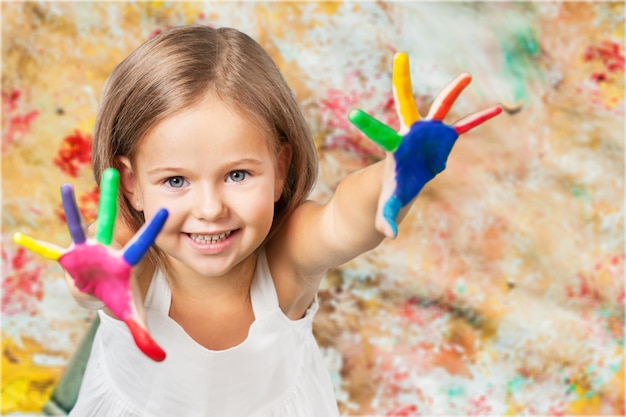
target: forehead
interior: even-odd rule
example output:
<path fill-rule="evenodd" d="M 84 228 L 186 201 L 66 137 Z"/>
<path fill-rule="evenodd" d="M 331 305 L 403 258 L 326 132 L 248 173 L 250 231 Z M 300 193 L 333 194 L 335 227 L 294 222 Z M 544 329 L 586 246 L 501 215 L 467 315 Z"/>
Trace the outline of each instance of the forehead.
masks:
<path fill-rule="evenodd" d="M 198 151 L 197 157 L 215 156 L 239 150 L 246 150 L 275 154 L 277 140 L 270 130 L 260 117 L 252 116 L 211 95 L 207 95 L 201 101 L 166 118 L 155 124 L 141 141 L 137 155 L 154 154 L 155 152 L 180 154 L 184 149 Z"/>

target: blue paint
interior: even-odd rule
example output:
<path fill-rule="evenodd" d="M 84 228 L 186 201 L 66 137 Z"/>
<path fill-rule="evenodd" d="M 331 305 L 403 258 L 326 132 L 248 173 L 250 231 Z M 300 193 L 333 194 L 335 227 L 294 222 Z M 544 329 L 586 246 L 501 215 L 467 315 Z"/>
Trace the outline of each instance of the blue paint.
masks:
<path fill-rule="evenodd" d="M 383 211 L 383 216 L 388 223 L 391 227 L 393 231 L 394 236 L 397 236 L 398 231 L 398 227 L 396 221 L 397 216 L 403 205 L 400 199 L 393 194 L 387 201 L 384 206 Z"/>
<path fill-rule="evenodd" d="M 395 171 L 396 189 L 384 206 L 383 215 L 397 236 L 398 227 L 396 221 L 399 211 L 416 197 L 427 182 L 434 178 L 437 174 L 444 170 L 446 166 L 447 159 L 458 137 L 456 130 L 440 121 L 429 120 L 427 121 L 419 121 L 413 124 L 393 155 L 396 163 Z"/>
<path fill-rule="evenodd" d="M 156 239 L 157 236 L 160 232 L 169 214 L 166 209 L 160 209 L 152 219 L 140 232 L 135 240 L 131 242 L 122 255 L 124 259 L 131 267 L 137 264 L 145 254 Z"/>

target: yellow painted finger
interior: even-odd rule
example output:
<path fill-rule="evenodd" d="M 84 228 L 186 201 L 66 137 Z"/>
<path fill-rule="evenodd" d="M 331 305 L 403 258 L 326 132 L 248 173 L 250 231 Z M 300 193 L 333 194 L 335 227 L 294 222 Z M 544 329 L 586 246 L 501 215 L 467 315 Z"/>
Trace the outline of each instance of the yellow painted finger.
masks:
<path fill-rule="evenodd" d="M 52 260 L 57 260 L 64 254 L 64 250 L 55 245 L 34 239 L 19 232 L 14 234 L 13 238 L 16 243 L 33 252 L 40 255 Z"/>
<path fill-rule="evenodd" d="M 403 128 L 400 130 L 407 130 L 410 126 L 421 118 L 413 95 L 411 81 L 408 55 L 403 52 L 395 54 L 393 65 L 393 79 L 392 79 L 396 108 Z"/>

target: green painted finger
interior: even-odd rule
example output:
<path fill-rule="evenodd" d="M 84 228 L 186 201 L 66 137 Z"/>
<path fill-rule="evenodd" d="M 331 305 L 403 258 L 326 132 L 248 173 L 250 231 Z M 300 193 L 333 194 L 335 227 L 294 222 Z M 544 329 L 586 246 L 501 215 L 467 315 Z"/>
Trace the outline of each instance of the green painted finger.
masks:
<path fill-rule="evenodd" d="M 391 152 L 395 151 L 402 140 L 402 137 L 395 130 L 359 109 L 353 109 L 348 116 L 349 120 L 370 139 L 386 151 Z"/>
<path fill-rule="evenodd" d="M 113 237 L 113 232 L 117 211 L 117 196 L 119 184 L 119 172 L 113 168 L 109 168 L 104 171 L 101 182 L 100 198 L 97 221 L 96 241 L 105 245 L 110 245 Z"/>

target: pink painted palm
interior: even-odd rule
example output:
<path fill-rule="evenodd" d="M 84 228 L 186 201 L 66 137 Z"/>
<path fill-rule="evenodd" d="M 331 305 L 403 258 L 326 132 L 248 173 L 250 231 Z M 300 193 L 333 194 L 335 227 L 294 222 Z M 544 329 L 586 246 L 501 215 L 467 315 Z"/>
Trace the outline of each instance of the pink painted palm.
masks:
<path fill-rule="evenodd" d="M 126 323 L 139 349 L 154 361 L 162 361 L 165 357 L 165 353 L 151 337 L 147 328 L 143 306 L 138 292 L 133 284 L 132 269 L 142 258 L 156 239 L 168 216 L 168 212 L 164 209 L 160 210 L 135 236 L 123 249 L 117 250 L 111 247 L 114 226 L 117 213 L 117 198 L 119 173 L 111 168 L 103 173 L 102 183 L 95 239 L 87 238 L 71 185 L 65 183 L 61 188 L 63 204 L 68 227 L 73 242 L 66 250 L 50 243 L 33 239 L 21 233 L 15 233 L 14 240 L 19 244 L 32 251 L 49 259 L 58 261 L 73 279 L 76 287 L 82 292 L 95 297 L 115 316 Z"/>

